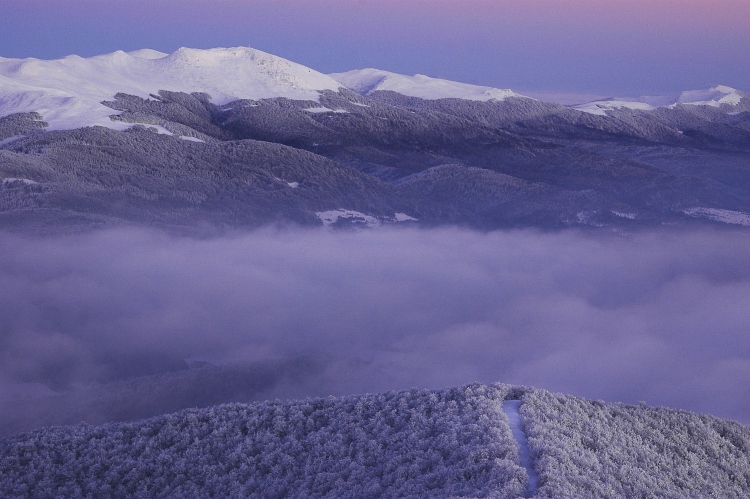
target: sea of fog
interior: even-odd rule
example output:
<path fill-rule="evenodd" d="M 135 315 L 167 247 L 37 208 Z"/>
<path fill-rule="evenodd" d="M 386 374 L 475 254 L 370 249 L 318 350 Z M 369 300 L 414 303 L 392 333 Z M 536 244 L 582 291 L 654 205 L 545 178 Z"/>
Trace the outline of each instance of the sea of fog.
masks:
<path fill-rule="evenodd" d="M 151 230 L 120 229 L 65 236 L 30 237 L 2 234 L 0 248 L 0 436 L 44 425 L 136 419 L 183 408 L 235 401 L 338 395 L 419 387 L 436 388 L 478 381 L 523 384 L 602 400 L 670 406 L 750 422 L 750 232 L 664 229 L 627 235 L 525 230 L 482 233 L 456 229 L 383 228 L 358 232 L 266 229 L 213 238 L 178 237 Z"/>

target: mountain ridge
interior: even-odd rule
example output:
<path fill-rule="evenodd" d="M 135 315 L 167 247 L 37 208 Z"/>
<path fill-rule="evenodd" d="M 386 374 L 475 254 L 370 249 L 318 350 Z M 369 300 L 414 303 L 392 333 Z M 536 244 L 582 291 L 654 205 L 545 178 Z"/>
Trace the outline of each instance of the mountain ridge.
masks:
<path fill-rule="evenodd" d="M 145 98 L 160 91 L 209 93 L 214 103 L 222 104 L 239 99 L 287 98 L 318 101 L 317 91 L 328 90 L 336 91 L 343 86 L 365 95 L 385 91 L 432 100 L 454 98 L 479 101 L 504 100 L 510 97 L 532 99 L 511 90 L 474 85 L 420 75 L 409 76 L 371 68 L 327 75 L 288 60 L 248 47 L 193 49 L 183 47 L 170 54 L 148 49 L 127 52 L 121 51 L 85 58 L 73 55 L 53 60 L 0 58 L 0 117 L 22 112 L 40 112 L 52 129 L 67 129 L 93 125 L 122 129 L 122 123 L 110 122 L 99 102 L 113 98 L 119 92 Z M 605 116 L 608 109 L 625 107 L 633 109 L 648 110 L 680 104 L 714 106 L 737 106 L 744 101 L 743 109 L 750 106 L 749 94 L 726 86 L 719 85 L 709 89 L 685 91 L 664 105 L 654 105 L 641 99 L 612 99 L 593 101 L 570 108 Z"/>
<path fill-rule="evenodd" d="M 83 224 L 135 223 L 188 228 L 203 224 L 231 229 L 274 223 L 323 224 L 320 213 L 338 213 L 334 225 L 373 226 L 406 216 L 425 226 L 456 224 L 487 230 L 523 227 L 582 227 L 633 230 L 645 226 L 718 224 L 744 226 L 750 218 L 750 172 L 746 169 L 750 147 L 750 100 L 727 86 L 685 95 L 681 104 L 633 110 L 612 100 L 592 113 L 499 90 L 425 77 L 410 77 L 377 71 L 348 73 L 359 94 L 326 75 L 250 48 L 202 50 L 181 49 L 169 55 L 150 50 L 122 52 L 86 59 L 74 56 L 54 61 L 0 60 L 0 114 L 13 112 L 0 118 L 0 224 L 20 230 L 39 219 L 50 229 L 62 220 Z M 281 174 L 276 159 L 265 164 L 260 158 L 289 158 Z M 143 164 L 162 174 L 143 178 Z M 248 170 L 255 180 L 246 184 Z M 237 158 L 228 151 L 243 151 Z"/>

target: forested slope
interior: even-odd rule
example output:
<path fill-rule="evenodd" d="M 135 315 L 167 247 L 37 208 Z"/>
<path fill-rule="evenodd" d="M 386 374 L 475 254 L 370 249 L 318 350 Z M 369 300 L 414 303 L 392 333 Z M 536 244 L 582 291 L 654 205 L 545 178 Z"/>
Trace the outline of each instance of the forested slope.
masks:
<path fill-rule="evenodd" d="M 466 387 L 442 390 L 414 390 L 371 395 L 298 401 L 224 405 L 206 409 L 191 409 L 134 423 L 47 428 L 10 438 L 0 443 L 0 491 L 4 497 L 57 497 L 61 496 L 118 497 L 291 497 L 521 497 L 529 495 L 527 473 L 520 464 L 518 447 L 501 407 L 505 399 L 521 399 L 520 412 L 539 481 L 534 497 L 567 498 L 600 497 L 747 497 L 750 492 L 750 428 L 717 418 L 668 409 L 598 402 L 521 387 L 473 384 Z"/>
<path fill-rule="evenodd" d="M 301 225 L 322 224 L 322 211 L 357 212 L 341 220 L 360 224 L 369 217 L 388 224 L 400 212 L 426 226 L 453 224 L 486 230 L 514 227 L 564 228 L 573 226 L 634 228 L 713 223 L 750 224 L 750 111 L 684 105 L 655 111 L 611 109 L 603 116 L 520 97 L 484 102 L 455 99 L 426 100 L 379 91 L 367 96 L 342 89 L 319 92 L 319 101 L 279 98 L 235 101 L 218 106 L 208 94 L 162 91 L 146 99 L 121 93 L 103 103 L 112 110 L 111 121 L 130 129 L 119 131 L 101 127 L 45 131 L 46 124 L 33 112 L 0 117 L 0 227 L 20 230 L 136 224 L 195 231 L 199 227 L 225 230 L 279 223 Z"/>

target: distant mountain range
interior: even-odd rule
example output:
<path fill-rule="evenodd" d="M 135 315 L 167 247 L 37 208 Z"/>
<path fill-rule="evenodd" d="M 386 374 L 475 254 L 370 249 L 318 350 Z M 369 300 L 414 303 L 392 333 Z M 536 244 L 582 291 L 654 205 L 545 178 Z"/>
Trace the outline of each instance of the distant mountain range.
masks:
<path fill-rule="evenodd" d="M 508 90 L 464 84 L 420 75 L 407 76 L 371 69 L 326 75 L 278 57 L 248 48 L 202 50 L 181 49 L 170 55 L 151 50 L 115 53 L 88 58 L 73 56 L 51 61 L 0 58 L 0 227 L 27 230 L 145 224 L 189 232 L 200 226 L 221 230 L 275 223 L 345 227 L 400 223 L 435 225 L 453 224 L 483 229 L 514 227 L 611 227 L 622 228 L 706 224 L 750 225 L 750 94 L 724 86 L 667 97 L 615 98 L 571 106 L 537 100 Z"/>

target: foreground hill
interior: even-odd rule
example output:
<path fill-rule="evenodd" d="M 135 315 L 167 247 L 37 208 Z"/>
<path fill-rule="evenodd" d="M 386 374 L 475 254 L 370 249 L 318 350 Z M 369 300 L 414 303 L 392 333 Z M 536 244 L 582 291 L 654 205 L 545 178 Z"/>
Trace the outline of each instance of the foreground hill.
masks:
<path fill-rule="evenodd" d="M 224 405 L 206 409 L 187 410 L 134 423 L 119 423 L 93 427 L 84 425 L 41 429 L 0 442 L 0 493 L 5 497 L 107 496 L 112 497 L 481 497 L 510 498 L 527 496 L 557 498 L 606 497 L 747 497 L 750 492 L 750 428 L 729 421 L 670 409 L 604 403 L 532 389 L 502 385 L 475 385 L 438 391 L 416 390 L 370 395 L 298 401 Z M 521 425 L 511 431 L 520 413 Z"/>
<path fill-rule="evenodd" d="M 406 220 L 425 225 L 457 224 L 476 228 L 589 226 L 630 228 L 668 224 L 750 224 L 750 95 L 728 87 L 688 92 L 663 105 L 623 100 L 600 101 L 573 108 L 525 97 L 511 91 L 451 82 L 419 75 L 411 77 L 375 70 L 363 70 L 327 76 L 280 58 L 247 48 L 205 50 L 182 49 L 170 55 L 152 51 L 122 52 L 85 59 L 73 56 L 56 61 L 0 59 L 0 226 L 17 229 L 138 224 L 192 230 L 201 227 L 232 229 L 273 223 L 355 225 L 374 225 Z"/>

